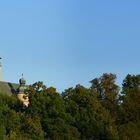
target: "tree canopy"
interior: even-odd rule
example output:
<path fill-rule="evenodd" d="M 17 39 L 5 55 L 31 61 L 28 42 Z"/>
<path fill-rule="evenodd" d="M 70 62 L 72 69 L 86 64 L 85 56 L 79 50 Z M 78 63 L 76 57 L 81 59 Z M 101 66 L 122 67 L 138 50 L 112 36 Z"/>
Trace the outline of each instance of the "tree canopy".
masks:
<path fill-rule="evenodd" d="M 140 75 L 127 75 L 123 81 L 121 87 L 116 84 L 116 75 L 111 73 L 104 73 L 101 77 L 95 78 L 91 81 L 91 86 L 88 88 L 81 85 L 77 85 L 73 87 L 67 89 L 62 93 L 57 92 L 56 88 L 52 87 L 48 87 L 43 84 L 43 82 L 37 82 L 32 85 L 30 85 L 26 92 L 28 93 L 30 103 L 29 107 L 25 108 L 18 100 L 16 95 L 9 96 L 4 93 L 0 95 L 0 140 L 140 140 Z"/>

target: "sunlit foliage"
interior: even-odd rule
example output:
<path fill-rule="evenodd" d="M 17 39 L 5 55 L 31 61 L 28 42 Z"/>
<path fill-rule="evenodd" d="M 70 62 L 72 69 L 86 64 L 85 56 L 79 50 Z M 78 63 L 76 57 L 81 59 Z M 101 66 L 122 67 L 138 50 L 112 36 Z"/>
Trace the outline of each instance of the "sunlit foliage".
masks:
<path fill-rule="evenodd" d="M 57 92 L 56 88 L 52 87 L 46 87 L 42 82 L 38 82 L 32 85 L 30 85 L 26 92 L 27 92 L 29 97 L 30 103 L 28 108 L 25 108 L 18 100 L 16 95 L 11 96 L 4 94 L 0 94 L 0 140 L 140 140 L 140 75 L 127 75 L 122 84 L 122 87 L 119 87 L 116 83 L 116 74 L 111 74 L 104 73 L 101 77 L 95 78 L 91 81 L 91 87 L 87 88 L 81 85 L 77 85 L 73 87 L 67 89 L 61 94 Z"/>

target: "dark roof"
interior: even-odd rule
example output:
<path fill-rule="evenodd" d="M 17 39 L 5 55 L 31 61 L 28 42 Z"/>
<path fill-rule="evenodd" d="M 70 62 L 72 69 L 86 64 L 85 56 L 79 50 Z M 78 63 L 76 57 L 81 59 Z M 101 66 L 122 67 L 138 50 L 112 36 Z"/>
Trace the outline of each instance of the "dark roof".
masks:
<path fill-rule="evenodd" d="M 10 95 L 18 93 L 17 92 L 17 90 L 19 86 L 19 84 L 7 82 L 0 81 L 0 94 L 6 94 Z"/>

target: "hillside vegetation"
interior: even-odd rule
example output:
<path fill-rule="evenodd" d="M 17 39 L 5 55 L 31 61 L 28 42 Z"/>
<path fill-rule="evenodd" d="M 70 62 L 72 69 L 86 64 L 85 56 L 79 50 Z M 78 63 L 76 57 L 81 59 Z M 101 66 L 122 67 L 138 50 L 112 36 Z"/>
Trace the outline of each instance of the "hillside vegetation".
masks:
<path fill-rule="evenodd" d="M 140 140 L 140 75 L 127 75 L 122 83 L 122 87 L 120 87 L 115 83 L 116 75 L 112 74 L 108 74 L 104 73 L 101 77 L 93 79 L 91 82 L 91 87 L 87 88 L 81 85 L 77 85 L 74 87 L 66 89 L 62 94 L 58 93 L 54 87 L 46 87 L 42 82 L 38 82 L 30 86 L 27 91 L 29 96 L 30 104 L 28 108 L 24 108 L 22 104 L 18 101 L 16 95 L 9 96 L 5 94 L 0 94 L 0 140 Z"/>

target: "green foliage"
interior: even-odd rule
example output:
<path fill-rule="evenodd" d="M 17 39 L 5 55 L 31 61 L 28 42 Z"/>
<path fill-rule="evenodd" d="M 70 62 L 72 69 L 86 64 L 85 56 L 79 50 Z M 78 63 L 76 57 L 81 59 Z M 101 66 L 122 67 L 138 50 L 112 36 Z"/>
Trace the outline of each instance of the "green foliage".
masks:
<path fill-rule="evenodd" d="M 79 135 L 77 129 L 70 125 L 69 124 L 69 118 L 71 119 L 69 114 L 66 113 L 66 111 L 64 101 L 62 97 L 59 93 L 56 92 L 55 88 L 51 87 L 52 88 L 47 88 L 40 82 L 36 83 L 33 86 L 29 87 L 29 91 L 28 89 L 30 103 L 29 108 L 27 108 L 26 112 L 27 114 L 31 114 L 32 116 L 33 117 L 37 115 L 39 115 L 39 116 L 43 130 L 45 133 L 45 138 L 50 139 L 58 140 L 73 139 L 78 139 Z"/>
<path fill-rule="evenodd" d="M 93 79 L 91 82 L 91 87 L 87 88 L 81 85 L 77 85 L 73 88 L 66 89 L 62 94 L 58 93 L 54 87 L 50 87 L 48 88 L 40 81 L 30 86 L 29 87 L 26 92 L 28 94 L 30 103 L 28 108 L 23 107 L 23 106 L 17 99 L 16 95 L 9 96 L 6 94 L 0 94 L 0 140 L 63 140 L 140 140 L 140 75 L 127 75 L 123 82 L 122 91 L 120 95 L 119 90 L 119 86 L 115 83 L 116 75 L 112 74 L 108 74 L 104 73 L 101 77 Z"/>
<path fill-rule="evenodd" d="M 131 122 L 127 122 L 127 123 L 120 125 L 119 129 L 120 139 L 123 140 L 140 140 L 140 129 L 139 128 L 135 123 Z"/>
<path fill-rule="evenodd" d="M 109 113 L 101 104 L 97 97 L 93 94 L 92 94 L 91 90 L 79 85 L 78 85 L 73 89 L 71 88 L 67 90 L 63 93 L 63 97 L 66 103 L 67 111 L 69 113 L 73 116 L 74 120 L 74 121 L 73 125 L 77 128 L 80 133 L 80 139 L 86 140 L 95 139 L 95 140 L 98 139 L 117 139 L 117 130 L 114 124 L 113 125 L 113 121 L 111 118 Z"/>
<path fill-rule="evenodd" d="M 140 116 L 140 75 L 127 75 L 124 81 L 123 82 L 123 90 L 122 92 L 124 95 L 122 99 L 123 99 L 123 107 L 125 110 L 127 116 L 127 120 L 131 121 L 135 121 L 136 123 L 140 123 L 140 118 L 139 120 Z"/>
<path fill-rule="evenodd" d="M 119 130 L 121 139 L 135 140 L 139 140 L 140 138 L 140 104 L 140 75 L 132 75 L 128 74 L 124 80 L 123 83 L 122 92 L 122 96 L 120 98 L 122 102 L 121 106 L 122 110 L 122 114 L 120 118 L 121 122 L 120 123 Z"/>
<path fill-rule="evenodd" d="M 119 94 L 119 86 L 115 83 L 116 77 L 116 75 L 109 73 L 111 74 L 104 73 L 101 77 L 93 79 L 91 82 L 92 86 L 91 85 L 91 90 L 92 94 L 95 94 L 99 100 L 103 107 L 105 107 L 110 113 L 113 118 L 114 116 L 116 120 L 118 118 L 116 118 L 119 111 L 119 105 L 118 107 L 119 102 L 119 98 L 118 100 Z"/>

